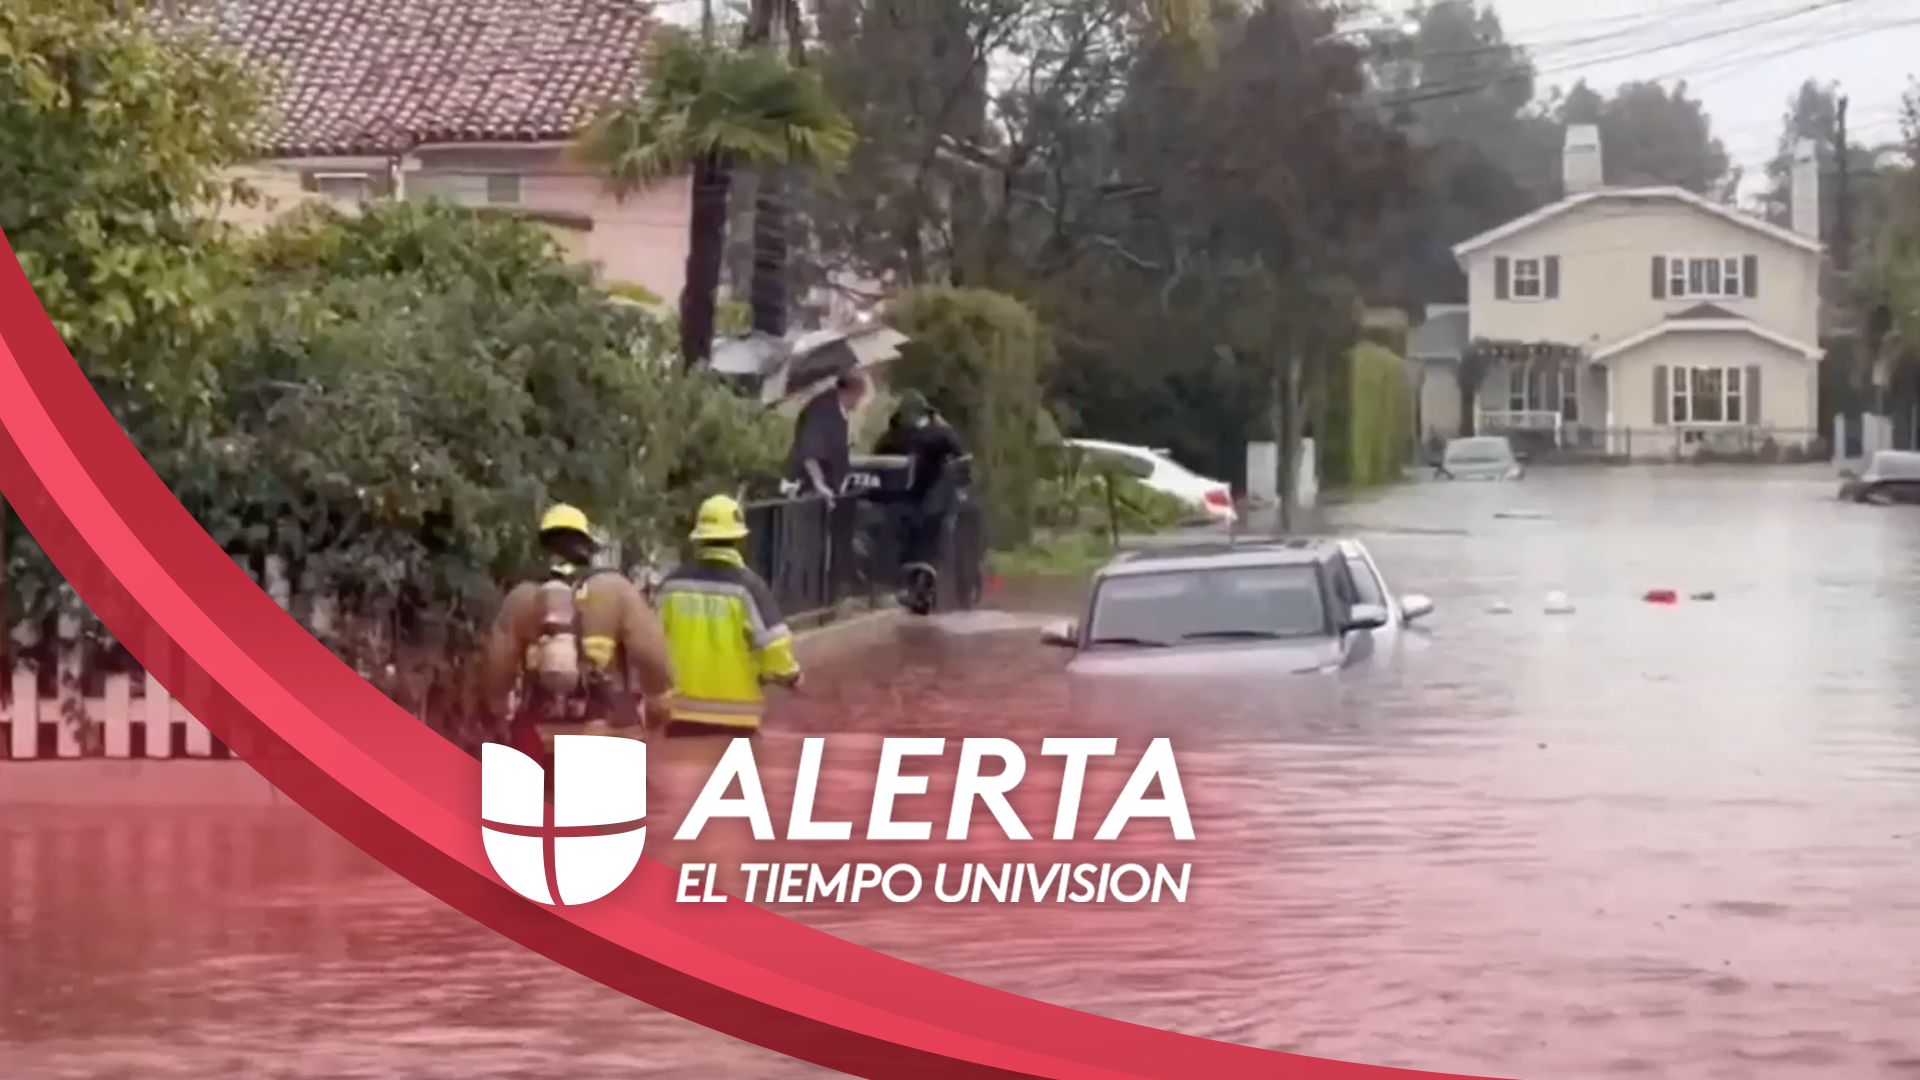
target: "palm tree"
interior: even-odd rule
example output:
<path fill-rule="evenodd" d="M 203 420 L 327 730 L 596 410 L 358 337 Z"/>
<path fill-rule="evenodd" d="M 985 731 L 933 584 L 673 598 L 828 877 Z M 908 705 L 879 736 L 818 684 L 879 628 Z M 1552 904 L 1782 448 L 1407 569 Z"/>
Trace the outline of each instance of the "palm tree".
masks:
<path fill-rule="evenodd" d="M 790 182 L 790 167 L 780 163 L 764 163 L 756 175 L 751 250 L 751 279 L 749 291 L 752 330 L 777 338 L 786 336 L 789 310 L 787 267 L 789 257 L 787 192 Z M 744 34 L 746 48 L 766 48 L 773 44 L 777 33 L 784 34 L 788 61 L 796 70 L 805 67 L 806 53 L 799 0 L 752 0 Z"/>
<path fill-rule="evenodd" d="M 584 133 L 579 152 L 604 172 L 616 193 L 623 196 L 685 171 L 692 171 L 692 205 L 685 279 L 680 303 L 682 359 L 690 370 L 709 358 L 714 333 L 715 305 L 725 245 L 727 200 L 736 163 L 753 167 L 795 164 L 829 167 L 843 161 L 853 144 L 853 131 L 817 77 L 764 50 L 719 51 L 676 34 L 659 40 L 646 65 L 647 83 L 638 96 L 612 104 Z"/>

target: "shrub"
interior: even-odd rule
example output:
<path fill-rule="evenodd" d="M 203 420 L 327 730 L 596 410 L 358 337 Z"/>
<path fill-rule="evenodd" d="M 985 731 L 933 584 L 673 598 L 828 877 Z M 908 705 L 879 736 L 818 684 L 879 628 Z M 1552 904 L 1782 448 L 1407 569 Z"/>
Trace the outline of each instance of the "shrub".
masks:
<path fill-rule="evenodd" d="M 895 391 L 918 390 L 953 424 L 975 459 L 975 478 L 987 515 L 989 541 L 998 546 L 1021 544 L 1031 532 L 1039 470 L 1036 448 L 1042 427 L 1042 381 L 1054 355 L 1047 334 L 1031 310 L 1012 298 L 989 290 L 925 286 L 903 294 L 889 307 L 888 322 L 911 340 L 903 346 L 891 383 Z"/>
<path fill-rule="evenodd" d="M 1398 480 L 1411 452 L 1412 402 L 1402 359 L 1378 344 L 1363 341 L 1350 352 L 1351 367 L 1347 467 L 1347 482 L 1355 486 L 1370 486 Z"/>
<path fill-rule="evenodd" d="M 382 203 L 350 217 L 324 209 L 301 213 L 270 230 L 244 252 L 255 270 L 217 364 L 205 451 L 162 471 L 190 512 L 234 556 L 259 572 L 272 560 L 285 565 L 295 616 L 396 701 L 454 730 L 479 705 L 469 666 L 503 588 L 534 568 L 537 514 L 553 500 L 578 503 L 628 556 L 656 549 L 682 534 L 698 497 L 712 490 L 733 490 L 776 469 L 783 437 L 771 419 L 709 378 L 683 375 L 667 357 L 672 342 L 645 311 L 609 303 L 585 273 L 566 265 L 537 227 L 439 206 Z M 23 595 L 50 595 L 22 581 Z"/>

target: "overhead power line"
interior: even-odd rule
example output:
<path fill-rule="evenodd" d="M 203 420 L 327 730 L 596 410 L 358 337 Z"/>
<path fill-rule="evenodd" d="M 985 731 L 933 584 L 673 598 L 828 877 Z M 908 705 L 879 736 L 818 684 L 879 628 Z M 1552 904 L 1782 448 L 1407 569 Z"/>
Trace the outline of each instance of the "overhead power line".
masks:
<path fill-rule="evenodd" d="M 1636 58 L 1777 24 L 1812 14 L 1861 2 L 1861 0 L 1815 0 L 1788 10 L 1775 12 L 1731 26 L 1725 26 L 1634 49 L 1574 63 L 1536 70 L 1522 67 L 1472 83 L 1427 89 L 1378 100 L 1372 104 L 1387 108 L 1396 108 L 1469 96 L 1504 85 Z"/>

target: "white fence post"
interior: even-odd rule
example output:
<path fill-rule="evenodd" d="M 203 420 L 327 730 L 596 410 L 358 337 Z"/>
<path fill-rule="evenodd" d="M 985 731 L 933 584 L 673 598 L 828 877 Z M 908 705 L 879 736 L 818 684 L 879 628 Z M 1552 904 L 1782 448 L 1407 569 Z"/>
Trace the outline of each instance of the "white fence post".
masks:
<path fill-rule="evenodd" d="M 131 734 L 133 720 L 131 702 L 131 679 L 127 674 L 117 673 L 107 676 L 101 707 L 101 721 L 104 726 L 104 754 L 110 758 L 131 758 Z"/>
<path fill-rule="evenodd" d="M 74 706 L 85 707 L 79 696 L 80 661 L 81 651 L 77 646 L 62 650 L 59 660 L 53 721 L 56 731 L 56 757 L 67 758 L 80 756 L 81 747 L 72 717 L 76 710 Z"/>
<path fill-rule="evenodd" d="M 1251 441 L 1246 446 L 1246 492 L 1249 505 L 1257 507 L 1271 506 L 1278 501 L 1279 458 L 1277 443 L 1270 441 Z"/>
<path fill-rule="evenodd" d="M 11 757 L 15 759 L 29 759 L 37 756 L 38 742 L 39 706 L 38 681 L 34 670 L 20 665 L 12 672 L 11 741 Z"/>
<path fill-rule="evenodd" d="M 143 719 L 146 731 L 144 757 L 162 759 L 171 757 L 171 730 L 173 719 L 173 702 L 168 692 L 149 671 L 147 675 L 143 705 Z"/>
<path fill-rule="evenodd" d="M 1317 504 L 1318 478 L 1316 447 L 1314 438 L 1301 438 L 1299 445 L 1299 459 L 1297 463 L 1296 502 L 1297 507 L 1303 509 L 1311 509 Z"/>
<path fill-rule="evenodd" d="M 210 732 L 182 706 L 177 709 L 178 717 L 183 720 L 186 726 L 186 751 L 188 757 L 209 757 L 212 752 L 212 737 Z M 195 683 L 196 688 L 204 684 L 206 677 L 196 670 L 186 676 Z"/>

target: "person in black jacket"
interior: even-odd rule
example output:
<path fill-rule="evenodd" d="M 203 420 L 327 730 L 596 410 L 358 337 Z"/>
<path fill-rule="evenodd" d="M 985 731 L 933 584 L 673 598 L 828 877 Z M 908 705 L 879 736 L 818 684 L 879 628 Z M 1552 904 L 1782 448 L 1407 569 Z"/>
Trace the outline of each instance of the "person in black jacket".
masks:
<path fill-rule="evenodd" d="M 953 512 L 957 494 L 952 465 L 967 452 L 952 428 L 917 392 L 909 391 L 902 398 L 875 450 L 878 454 L 909 457 L 911 464 L 911 482 L 899 507 L 902 578 L 901 603 L 921 615 L 931 610 L 935 597 L 936 570 L 948 516 Z"/>

